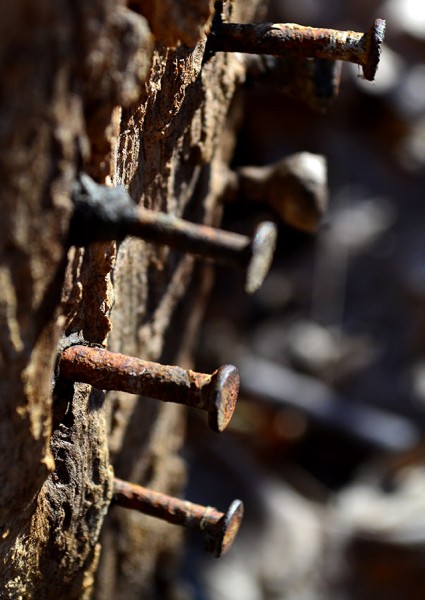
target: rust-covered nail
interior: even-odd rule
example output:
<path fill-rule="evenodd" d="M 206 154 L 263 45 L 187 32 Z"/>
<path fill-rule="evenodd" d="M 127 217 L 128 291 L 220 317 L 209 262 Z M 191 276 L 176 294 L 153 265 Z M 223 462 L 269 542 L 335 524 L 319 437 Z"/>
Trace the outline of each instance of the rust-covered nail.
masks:
<path fill-rule="evenodd" d="M 328 204 L 328 194 L 326 161 L 323 156 L 305 152 L 294 154 L 269 165 L 261 166 L 246 166 L 238 168 L 235 172 L 227 171 L 227 188 L 223 196 L 224 201 L 231 202 L 236 200 L 256 202 L 260 202 L 267 205 L 278 215 L 282 222 L 302 231 L 309 232 L 315 231 L 322 220 Z"/>
<path fill-rule="evenodd" d="M 241 268 L 246 272 L 245 288 L 248 293 L 253 293 L 260 287 L 270 267 L 276 243 L 277 230 L 273 222 L 263 222 L 258 226 L 252 238 L 242 235 L 190 222 L 172 215 L 137 207 L 123 187 L 111 188 L 97 184 L 83 173 L 73 195 L 75 209 L 70 232 L 70 243 L 82 246 L 94 241 L 103 241 L 123 238 L 129 235 L 141 238 L 150 242 L 166 245 L 178 250 L 212 259 L 217 262 Z"/>
<path fill-rule="evenodd" d="M 233 543 L 240 527 L 244 510 L 242 501 L 234 500 L 226 513 L 219 512 L 216 508 L 196 504 L 177 498 L 128 482 L 115 478 L 113 502 L 117 505 L 159 518 L 171 523 L 200 531 L 204 534 L 206 550 L 213 553 L 217 558 L 228 552 Z"/>
<path fill-rule="evenodd" d="M 317 58 L 310 58 L 289 56 L 251 55 L 247 54 L 245 60 L 247 74 L 245 83 L 248 88 L 261 86 L 283 94 L 302 102 L 312 110 L 319 113 L 323 113 L 327 111 L 337 96 L 339 91 L 341 70 L 341 62 Z"/>
<path fill-rule="evenodd" d="M 103 348 L 80 345 L 67 347 L 61 354 L 59 364 L 59 374 L 67 380 L 86 383 L 103 390 L 118 390 L 151 397 L 159 400 L 173 402 L 204 410 L 208 413 L 208 421 L 212 431 L 221 432 L 226 428 L 232 417 L 238 397 L 240 381 L 238 370 L 233 365 L 223 365 L 211 374 L 200 373 L 174 366 L 165 365 L 109 351 Z"/>
<path fill-rule="evenodd" d="M 290 55 L 348 61 L 360 65 L 367 80 L 374 80 L 379 61 L 385 33 L 386 23 L 381 19 L 377 19 L 367 33 L 308 27 L 290 23 L 284 24 L 265 23 L 261 24 L 242 24 L 226 23 L 218 24 L 212 31 L 209 37 L 208 50 L 257 54 L 281 55 L 285 56 Z"/>

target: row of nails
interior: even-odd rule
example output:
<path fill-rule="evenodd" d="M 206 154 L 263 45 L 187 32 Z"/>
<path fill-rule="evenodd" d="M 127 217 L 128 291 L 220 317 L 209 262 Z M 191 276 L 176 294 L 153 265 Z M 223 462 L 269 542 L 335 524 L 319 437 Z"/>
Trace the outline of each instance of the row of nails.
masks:
<path fill-rule="evenodd" d="M 275 243 L 276 232 L 271 223 L 261 225 L 253 239 L 189 223 L 175 217 L 146 211 L 137 211 L 121 189 L 110 213 L 104 201 L 104 190 L 84 175 L 79 191 L 74 194 L 75 211 L 71 242 L 83 245 L 94 239 L 114 239 L 132 235 L 240 266 L 247 270 L 247 291 L 256 291 L 268 270 Z M 87 383 L 102 389 L 121 390 L 196 407 L 207 411 L 210 427 L 216 431 L 223 431 L 233 414 L 239 390 L 239 374 L 235 367 L 228 364 L 209 375 L 164 365 L 81 345 L 68 348 L 61 354 L 60 373 L 64 378 Z M 216 51 L 234 51 L 278 55 L 290 53 L 334 60 L 347 60 L 362 65 L 366 79 L 374 80 L 385 29 L 385 21 L 377 20 L 368 34 L 309 28 L 295 25 L 250 25 L 220 24 L 210 37 L 210 48 Z M 238 531 L 243 514 L 243 503 L 236 499 L 225 514 L 214 508 L 198 505 L 114 478 L 114 503 L 177 524 L 203 531 L 207 549 L 218 557 L 230 548 Z M 80 232 L 83 223 L 88 234 Z"/>
<path fill-rule="evenodd" d="M 204 536 L 206 550 L 213 553 L 215 557 L 220 557 L 229 550 L 238 532 L 243 515 L 243 503 L 239 500 L 234 500 L 226 513 L 219 512 L 216 508 L 196 504 L 177 498 L 128 482 L 114 478 L 114 488 L 113 503 L 126 508 L 136 510 L 142 513 L 159 518 L 173 524 L 179 525 L 202 532 Z"/>
<path fill-rule="evenodd" d="M 210 428 L 219 433 L 226 428 L 234 412 L 240 385 L 239 373 L 234 366 L 224 365 L 209 375 L 173 366 L 167 366 L 111 352 L 103 348 L 75 345 L 64 350 L 60 356 L 59 371 L 61 376 L 67 380 L 87 383 L 104 390 L 119 390 L 149 396 L 160 400 L 175 402 L 207 411 Z M 254 259 L 265 261 L 261 241 L 262 236 L 271 236 L 262 225 L 252 241 L 241 236 L 188 223 L 180 219 L 147 211 L 137 211 L 128 195 L 123 191 L 100 186 L 86 176 L 82 176 L 80 186 L 74 195 L 75 212 L 71 236 L 72 242 L 84 244 L 95 239 L 113 239 L 138 234 L 148 239 L 166 240 L 171 246 L 192 250 L 207 256 L 218 250 L 228 256 L 240 256 L 238 264 L 247 264 L 246 248 L 250 248 L 248 266 Z M 318 162 L 314 171 L 323 171 L 322 160 L 304 153 L 266 167 L 246 167 L 227 175 L 228 198 L 234 199 L 236 189 L 242 190 L 244 196 L 255 201 L 261 199 L 262 191 L 268 186 L 271 206 L 282 212 L 282 219 L 306 229 L 314 228 L 324 209 L 321 205 L 326 186 L 322 184 L 323 172 L 319 178 L 319 186 L 306 184 L 299 173 L 305 169 L 305 162 Z M 228 550 L 236 537 L 243 515 L 242 501 L 235 500 L 226 513 L 168 496 L 115 478 L 113 503 L 164 519 L 169 522 L 200 530 L 204 533 L 206 549 L 218 557 Z M 292 190 L 292 196 L 285 195 L 285 181 Z M 105 202 L 105 193 L 112 195 L 112 202 Z M 298 192 L 294 192 L 294 183 L 299 186 Z"/>
<path fill-rule="evenodd" d="M 207 49 L 212 52 L 236 52 L 254 54 L 263 54 L 277 56 L 297 56 L 326 59 L 334 61 L 339 60 L 355 63 L 362 67 L 364 76 L 367 80 L 374 80 L 380 57 L 385 32 L 386 22 L 381 19 L 377 19 L 367 33 L 308 27 L 295 24 L 272 24 L 268 23 L 252 24 L 243 24 L 216 22 L 209 36 Z"/>
<path fill-rule="evenodd" d="M 82 245 L 94 240 L 119 239 L 128 235 L 135 235 L 208 257 L 223 258 L 247 269 L 247 289 L 252 292 L 259 286 L 268 269 L 275 242 L 275 231 L 271 224 L 261 224 L 252 240 L 235 234 L 193 224 L 171 216 L 137 209 L 125 191 L 99 185 L 83 174 L 73 196 L 75 207 L 70 242 Z M 192 406 L 207 411 L 210 428 L 219 433 L 226 428 L 234 412 L 240 385 L 239 373 L 234 366 L 226 365 L 209 374 L 198 373 L 173 366 L 167 366 L 111 352 L 101 348 L 76 345 L 64 350 L 60 359 L 59 368 L 61 376 L 67 380 L 83 382 L 104 390 L 119 390 Z M 207 550 L 219 557 L 230 548 L 238 531 L 243 514 L 243 504 L 236 499 L 225 514 L 213 508 L 198 505 L 115 479 L 114 484 L 114 503 L 178 524 L 203 531 Z M 262 190 L 269 186 L 269 197 L 274 208 L 282 211 L 282 219 L 310 229 L 311 213 L 315 227 L 317 218 L 316 206 L 321 204 L 322 193 L 317 194 L 299 181 L 301 192 L 292 192 L 292 200 L 278 192 L 279 198 L 287 198 L 282 202 L 276 199 L 276 192 L 288 176 L 291 181 L 288 187 L 293 188 L 304 155 L 287 159 L 269 167 L 240 169 L 237 173 L 227 173 L 228 198 L 233 199 L 237 188 L 241 189 L 246 197 L 256 200 L 260 199 Z M 296 216 L 295 207 L 299 204 L 300 215 Z"/>
<path fill-rule="evenodd" d="M 99 347 L 91 347 L 83 345 L 75 345 L 67 348 L 62 352 L 59 362 L 59 374 L 64 380 L 83 382 L 104 390 L 118 390 L 130 393 L 144 395 L 160 400 L 174 402 L 207 411 L 209 425 L 213 431 L 222 432 L 230 421 L 235 408 L 240 386 L 239 372 L 233 365 L 224 365 L 211 374 L 200 373 L 174 366 L 164 365 L 109 351 Z M 171 523 L 180 525 L 203 532 L 206 549 L 218 557 L 227 552 L 236 537 L 243 515 L 243 503 L 236 499 L 225 514 L 213 508 L 196 504 L 170 496 L 115 478 L 113 503 L 117 505 L 159 518 Z"/>

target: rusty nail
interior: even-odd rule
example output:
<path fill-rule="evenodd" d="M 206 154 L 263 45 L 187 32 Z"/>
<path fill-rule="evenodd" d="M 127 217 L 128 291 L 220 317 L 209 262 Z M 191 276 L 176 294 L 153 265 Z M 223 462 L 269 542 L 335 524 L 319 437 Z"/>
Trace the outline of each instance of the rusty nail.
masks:
<path fill-rule="evenodd" d="M 164 365 L 109 351 L 103 348 L 80 345 L 67 347 L 61 354 L 59 364 L 59 372 L 65 379 L 89 384 L 101 390 L 117 390 L 151 397 L 160 400 L 178 403 L 206 411 L 210 428 L 216 432 L 222 432 L 231 420 L 236 404 L 239 391 L 240 380 L 238 370 L 233 365 L 223 365 L 211 374 L 200 373 L 174 366 Z"/>
<path fill-rule="evenodd" d="M 226 513 L 219 512 L 216 508 L 196 504 L 174 497 L 128 482 L 114 478 L 114 493 L 113 500 L 114 504 L 127 508 L 140 511 L 142 513 L 159 518 L 168 522 L 200 531 L 204 534 L 206 550 L 213 553 L 215 557 L 220 557 L 228 551 L 232 545 L 238 532 L 243 516 L 244 509 L 242 501 L 234 500 Z"/>
<path fill-rule="evenodd" d="M 246 272 L 245 289 L 248 293 L 253 293 L 259 288 L 268 272 L 272 260 L 276 242 L 277 232 L 275 224 L 270 222 L 263 222 L 257 228 L 252 238 L 200 224 L 196 224 L 168 214 L 154 211 L 135 206 L 132 200 L 123 187 L 113 188 L 97 184 L 84 173 L 80 178 L 80 183 L 73 192 L 73 199 L 75 209 L 71 226 L 69 243 L 82 246 L 93 241 L 103 241 L 115 239 L 122 239 L 128 235 L 139 237 L 147 241 L 167 245 L 175 249 L 212 259 L 218 262 L 241 268 Z"/>
<path fill-rule="evenodd" d="M 279 216 L 283 222 L 299 230 L 309 232 L 315 231 L 323 218 L 328 202 L 328 195 L 326 161 L 323 156 L 302 152 L 287 157 L 269 165 L 261 167 L 249 166 L 241 167 L 236 171 L 241 195 L 245 198 L 252 200 L 261 200 L 268 204 Z"/>
<path fill-rule="evenodd" d="M 260 202 L 270 207 L 279 217 L 282 222 L 301 231 L 312 232 L 316 230 L 322 220 L 327 207 L 328 199 L 327 174 L 326 161 L 323 156 L 306 152 L 302 152 L 291 155 L 271 164 L 263 166 L 245 166 L 237 168 L 236 171 L 225 171 L 224 175 L 226 183 L 223 198 L 225 202 L 245 201 Z"/>
<path fill-rule="evenodd" d="M 337 96 L 339 91 L 341 70 L 341 62 L 317 58 L 310 58 L 289 56 L 281 57 L 266 55 L 246 55 L 245 62 L 247 70 L 247 74 L 245 83 L 248 88 L 260 86 L 277 91 L 302 102 L 312 110 L 319 113 L 323 113 L 327 111 Z"/>
<path fill-rule="evenodd" d="M 364 76 L 368 80 L 373 81 L 375 76 L 379 61 L 385 33 L 386 23 L 384 19 L 377 19 L 367 33 L 308 27 L 295 24 L 272 24 L 268 23 L 256 24 L 242 24 L 226 23 L 218 24 L 212 31 L 209 37 L 208 44 L 209 50 L 214 51 L 237 52 L 255 54 L 267 54 L 277 56 L 281 55 L 285 56 L 289 55 L 348 61 L 358 64 L 362 67 Z"/>

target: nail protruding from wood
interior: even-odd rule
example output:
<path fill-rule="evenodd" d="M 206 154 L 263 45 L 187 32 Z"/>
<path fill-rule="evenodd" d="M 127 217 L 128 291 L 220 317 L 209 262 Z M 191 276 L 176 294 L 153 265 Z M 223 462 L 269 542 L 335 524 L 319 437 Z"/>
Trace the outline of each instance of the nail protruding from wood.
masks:
<path fill-rule="evenodd" d="M 232 417 L 238 397 L 240 382 L 238 370 L 232 365 L 223 365 L 211 374 L 200 373 L 175 366 L 164 365 L 109 351 L 103 348 L 80 345 L 67 347 L 61 354 L 59 364 L 59 374 L 68 381 L 87 383 L 101 390 L 117 390 L 151 397 L 159 400 L 178 403 L 203 410 L 208 413 L 208 422 L 211 429 L 216 432 L 221 432 L 226 428 Z"/>
<path fill-rule="evenodd" d="M 264 166 L 244 166 L 232 171 L 227 171 L 227 187 L 223 197 L 226 202 L 240 201 L 257 202 L 265 204 L 275 212 L 283 223 L 302 231 L 310 233 L 316 231 L 322 221 L 328 205 L 327 167 L 326 160 L 323 156 L 305 152 L 301 152 L 284 158 L 274 163 Z"/>
<path fill-rule="evenodd" d="M 245 84 L 246 88 L 261 87 L 283 94 L 303 103 L 315 112 L 323 114 L 331 107 L 339 92 L 341 73 L 341 62 L 317 58 L 309 58 L 289 56 L 275 56 L 246 54 L 245 59 L 247 73 Z"/>
<path fill-rule="evenodd" d="M 276 243 L 277 232 L 275 224 L 271 222 L 260 223 L 252 238 L 200 224 L 196 224 L 168 214 L 137 207 L 123 187 L 112 188 L 95 183 L 91 178 L 83 174 L 73 193 L 74 213 L 71 223 L 69 244 L 83 246 L 96 241 L 120 240 L 130 235 L 158 244 L 163 244 L 180 251 L 204 257 L 223 264 L 243 269 L 246 273 L 245 288 L 248 293 L 253 293 L 260 287 L 270 267 Z"/>
<path fill-rule="evenodd" d="M 114 478 L 114 493 L 113 500 L 114 504 L 146 514 L 179 525 L 202 532 L 204 536 L 206 550 L 213 553 L 215 557 L 220 557 L 230 549 L 238 533 L 243 516 L 244 509 L 242 501 L 238 500 L 233 501 L 226 513 L 219 512 L 216 508 L 196 504 L 177 498 L 116 478 Z"/>
<path fill-rule="evenodd" d="M 360 65 L 367 80 L 373 81 L 379 62 L 387 23 L 382 19 L 376 19 L 369 31 L 366 33 L 309 27 L 291 23 L 285 24 L 265 23 L 261 24 L 246 24 L 222 23 L 213 28 L 208 41 L 208 50 L 215 52 L 219 51 L 284 56 L 288 55 L 348 61 Z"/>

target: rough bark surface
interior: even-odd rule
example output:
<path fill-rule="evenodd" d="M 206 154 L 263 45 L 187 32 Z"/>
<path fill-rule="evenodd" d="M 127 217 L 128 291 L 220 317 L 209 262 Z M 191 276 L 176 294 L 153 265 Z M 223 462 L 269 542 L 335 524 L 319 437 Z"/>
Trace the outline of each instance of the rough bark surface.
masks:
<path fill-rule="evenodd" d="M 67 249 L 67 231 L 71 210 L 70 191 L 78 170 L 86 170 L 99 182 L 124 183 L 136 202 L 198 221 L 217 224 L 220 216 L 217 204 L 220 163 L 230 161 L 233 134 L 227 124 L 229 108 L 237 87 L 244 77 L 244 67 L 239 58 L 222 54 L 204 61 L 205 35 L 213 14 L 211 2 L 189 3 L 167 30 L 165 15 L 180 8 L 178 1 L 155 2 L 145 10 L 157 39 L 155 50 L 145 18 L 114 0 L 36 2 L 6 0 L 0 25 L 0 66 L 3 78 L 0 93 L 0 158 L 2 214 L 0 225 L 0 393 L 0 555 L 3 565 L 0 585 L 2 598 L 111 598 L 154 597 L 153 575 L 180 541 L 180 533 L 143 516 L 114 509 L 107 515 L 112 492 L 112 463 L 118 475 L 169 492 L 180 492 L 184 483 L 184 466 L 177 455 L 184 438 L 184 412 L 180 407 L 131 397 L 120 393 L 105 394 L 82 384 L 68 385 L 54 378 L 57 351 L 73 336 L 129 354 L 189 366 L 191 346 L 208 288 L 209 276 L 190 258 L 135 240 Z M 224 5 L 227 14 L 234 7 L 232 19 L 252 20 L 256 1 Z M 179 40 L 193 45 L 168 48 Z"/>

